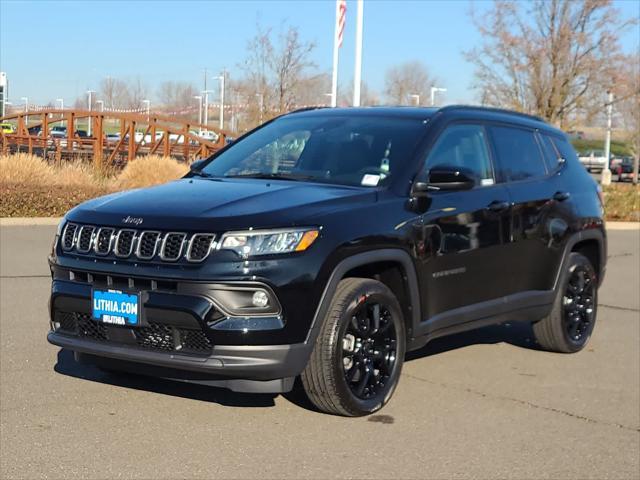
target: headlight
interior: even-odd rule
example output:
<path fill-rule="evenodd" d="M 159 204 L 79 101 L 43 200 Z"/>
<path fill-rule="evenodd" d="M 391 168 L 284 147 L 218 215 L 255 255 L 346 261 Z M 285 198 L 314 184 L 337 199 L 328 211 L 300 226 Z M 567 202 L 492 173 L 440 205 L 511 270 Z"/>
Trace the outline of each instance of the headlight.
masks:
<path fill-rule="evenodd" d="M 59 223 L 57 227 L 57 230 L 52 243 L 51 248 L 50 254 L 52 257 L 55 256 L 55 253 L 58 242 L 63 230 L 64 224 L 65 226 L 66 220 L 64 216 L 61 221 Z"/>
<path fill-rule="evenodd" d="M 319 229 L 309 228 L 298 228 L 296 229 L 262 230 L 253 230 L 237 232 L 229 232 L 223 235 L 219 245 L 221 249 L 232 250 L 244 257 L 263 255 L 279 254 L 304 251 L 311 246 L 319 235 Z"/>

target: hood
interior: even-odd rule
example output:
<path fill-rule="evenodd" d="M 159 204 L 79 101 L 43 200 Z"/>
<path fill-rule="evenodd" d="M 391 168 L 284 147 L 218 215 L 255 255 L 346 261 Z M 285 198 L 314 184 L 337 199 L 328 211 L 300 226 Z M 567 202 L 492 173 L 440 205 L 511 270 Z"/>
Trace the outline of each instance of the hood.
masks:
<path fill-rule="evenodd" d="M 205 229 L 210 231 L 251 228 L 269 228 L 283 226 L 312 224 L 313 218 L 339 209 L 356 207 L 376 201 L 376 191 L 363 188 L 278 180 L 242 179 L 210 179 L 188 178 L 149 188 L 121 192 L 94 199 L 79 205 L 68 214 L 68 218 L 76 222 L 118 226 L 125 225 L 124 219 L 128 217 L 131 227 L 166 229 Z"/>

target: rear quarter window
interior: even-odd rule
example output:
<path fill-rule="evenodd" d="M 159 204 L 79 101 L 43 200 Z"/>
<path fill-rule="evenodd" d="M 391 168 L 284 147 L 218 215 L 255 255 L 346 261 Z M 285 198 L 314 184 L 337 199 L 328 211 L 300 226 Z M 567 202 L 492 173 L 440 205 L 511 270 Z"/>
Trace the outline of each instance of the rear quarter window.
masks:
<path fill-rule="evenodd" d="M 555 146 L 560 154 L 564 160 L 569 161 L 578 161 L 578 157 L 574 149 L 571 145 L 567 140 L 563 138 L 553 137 L 552 140 Z"/>
<path fill-rule="evenodd" d="M 563 155 L 559 153 L 553 142 L 552 138 L 549 135 L 542 133 L 539 134 L 540 143 L 549 172 L 558 169 L 562 162 Z"/>
<path fill-rule="evenodd" d="M 541 151 L 533 131 L 521 128 L 501 126 L 491 126 L 491 134 L 501 170 L 506 180 L 513 181 L 518 181 L 544 177 L 547 172 L 545 164 L 543 160 Z"/>

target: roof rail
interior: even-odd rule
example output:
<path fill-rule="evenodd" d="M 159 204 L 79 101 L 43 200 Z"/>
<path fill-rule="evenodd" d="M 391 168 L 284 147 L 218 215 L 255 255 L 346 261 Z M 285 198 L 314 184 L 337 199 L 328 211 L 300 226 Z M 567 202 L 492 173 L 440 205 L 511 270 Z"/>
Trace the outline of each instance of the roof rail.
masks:
<path fill-rule="evenodd" d="M 499 108 L 493 107 L 488 107 L 468 105 L 450 105 L 442 107 L 438 111 L 445 111 L 462 109 L 469 110 L 475 110 L 491 112 L 512 115 L 518 116 L 541 122 L 545 122 L 545 120 L 539 116 L 529 114 L 506 109 Z"/>
<path fill-rule="evenodd" d="M 296 113 L 313 110 L 319 109 L 330 108 L 327 106 L 320 105 L 316 106 L 308 106 L 299 108 L 285 113 L 286 114 Z"/>

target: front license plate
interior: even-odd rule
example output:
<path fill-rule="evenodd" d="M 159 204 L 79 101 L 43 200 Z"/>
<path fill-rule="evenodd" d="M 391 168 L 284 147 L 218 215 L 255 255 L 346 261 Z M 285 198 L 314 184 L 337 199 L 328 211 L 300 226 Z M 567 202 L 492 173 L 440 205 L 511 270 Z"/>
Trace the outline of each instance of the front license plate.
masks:
<path fill-rule="evenodd" d="M 94 289 L 92 293 L 92 317 L 96 320 L 105 323 L 126 326 L 134 326 L 139 325 L 139 295 L 134 293 L 128 293 L 117 290 L 100 290 Z"/>

